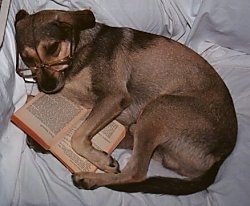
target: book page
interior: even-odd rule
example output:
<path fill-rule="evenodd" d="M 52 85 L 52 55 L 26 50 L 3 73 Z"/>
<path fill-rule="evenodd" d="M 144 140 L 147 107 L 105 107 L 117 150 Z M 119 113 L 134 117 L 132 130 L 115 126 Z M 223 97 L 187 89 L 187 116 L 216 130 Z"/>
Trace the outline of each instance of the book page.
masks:
<path fill-rule="evenodd" d="M 63 133 L 68 131 L 71 126 L 78 122 L 80 118 L 86 117 L 90 111 L 79 106 L 74 103 L 63 96 L 59 94 L 55 94 L 47 95 L 43 93 L 39 93 L 39 94 L 26 104 L 20 109 L 12 115 L 12 120 L 29 135 L 32 137 L 46 149 L 49 149 L 50 145 L 59 138 L 57 134 Z"/>
<path fill-rule="evenodd" d="M 93 172 L 97 169 L 94 165 L 87 160 L 76 153 L 71 147 L 71 139 L 74 133 L 86 119 L 91 110 L 89 109 L 83 108 L 65 97 L 59 93 L 49 95 L 41 92 L 32 99 L 16 112 L 12 115 L 11 119 L 16 125 L 22 129 L 43 147 L 52 153 L 72 172 L 84 171 Z M 92 138 L 92 143 L 95 148 L 102 150 L 110 154 L 118 145 L 125 136 L 125 127 L 118 122 L 114 120 L 96 135 Z"/>
<path fill-rule="evenodd" d="M 81 122 L 77 124 L 70 130 L 68 132 L 59 143 L 53 145 L 50 150 L 54 154 L 58 157 L 71 172 L 77 172 L 81 171 L 88 172 L 94 172 L 97 168 L 86 159 L 85 158 L 78 155 L 71 147 L 71 139 L 75 131 L 81 126 Z M 97 149 L 104 151 L 110 154 L 118 145 L 123 138 L 125 137 L 125 127 L 116 121 L 113 121 L 97 134 L 93 137 L 92 142 L 93 146 Z"/>

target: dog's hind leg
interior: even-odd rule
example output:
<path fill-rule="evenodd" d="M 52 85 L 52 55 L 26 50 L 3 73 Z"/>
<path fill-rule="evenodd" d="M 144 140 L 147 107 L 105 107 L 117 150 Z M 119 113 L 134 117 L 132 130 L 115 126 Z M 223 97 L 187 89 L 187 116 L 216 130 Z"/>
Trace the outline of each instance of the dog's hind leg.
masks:
<path fill-rule="evenodd" d="M 80 172 L 73 175 L 73 180 L 76 186 L 80 188 L 89 189 L 94 189 L 101 186 L 117 185 L 127 183 L 141 182 L 145 179 L 152 154 L 154 150 L 155 146 L 154 142 L 146 141 L 139 141 L 134 138 L 134 147 L 132 155 L 125 167 L 122 169 L 121 173 L 113 174 L 115 173 L 88 173 Z M 148 131 L 146 128 L 145 132 L 149 135 L 153 135 L 152 134 L 149 127 Z"/>
<path fill-rule="evenodd" d="M 215 157 L 212 153 L 214 146 L 217 144 L 216 141 L 212 141 L 208 144 L 209 139 L 213 138 L 215 130 L 211 126 L 210 118 L 207 119 L 208 114 L 203 109 L 206 107 L 200 101 L 192 97 L 172 96 L 165 95 L 154 100 L 145 108 L 137 122 L 134 133 L 134 142 L 133 153 L 126 166 L 118 174 L 96 173 L 78 173 L 73 176 L 74 181 L 77 186 L 87 189 L 93 189 L 102 186 L 106 186 L 115 190 L 130 192 L 144 192 L 174 194 L 189 194 L 204 189 L 213 182 L 218 166 L 212 167 L 215 162 L 220 160 L 220 157 Z M 164 166 L 172 169 L 188 178 L 184 180 L 175 178 L 159 177 L 147 177 L 148 167 L 152 156 L 155 151 L 160 154 Z"/>
<path fill-rule="evenodd" d="M 158 145 L 157 139 L 161 139 L 156 137 L 162 135 L 159 130 L 157 133 L 154 128 L 155 126 L 154 121 L 151 117 L 147 118 L 148 114 L 144 114 L 143 118 L 139 118 L 138 123 L 133 125 L 133 132 L 134 138 L 132 155 L 125 167 L 122 169 L 121 173 L 116 174 L 110 173 L 90 173 L 80 172 L 73 175 L 73 179 L 76 186 L 87 189 L 93 189 L 97 187 L 104 186 L 113 185 L 143 181 L 146 177 L 149 165 L 153 152 Z"/>
<path fill-rule="evenodd" d="M 127 92 L 123 90 L 122 91 L 117 89 L 115 94 L 107 95 L 99 100 L 94 107 L 87 118 L 74 134 L 71 140 L 71 145 L 75 152 L 84 157 L 94 164 L 100 169 L 106 172 L 116 173 L 119 172 L 119 166 L 118 162 L 109 155 L 108 154 L 93 147 L 91 141 L 94 135 L 107 125 L 109 123 L 127 107 L 130 103 L 130 98 Z"/>

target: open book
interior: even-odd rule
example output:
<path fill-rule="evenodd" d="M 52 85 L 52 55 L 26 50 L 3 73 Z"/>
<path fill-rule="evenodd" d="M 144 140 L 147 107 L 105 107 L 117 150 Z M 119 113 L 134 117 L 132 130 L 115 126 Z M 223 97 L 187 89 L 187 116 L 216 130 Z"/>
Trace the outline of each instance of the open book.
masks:
<path fill-rule="evenodd" d="M 80 106 L 65 97 L 59 93 L 50 95 L 40 92 L 12 115 L 11 120 L 20 128 L 24 131 L 45 149 L 50 151 L 55 156 L 73 173 L 79 171 L 94 172 L 97 168 L 87 160 L 76 153 L 74 151 L 71 147 L 71 143 L 70 142 L 74 132 L 78 128 L 79 128 L 89 114 L 90 110 Z M 92 138 L 92 143 L 95 148 L 102 150 L 110 154 L 118 145 L 125 135 L 125 127 L 118 122 L 114 120 L 96 135 Z"/>
<path fill-rule="evenodd" d="M 10 2 L 10 0 L 0 0 L 0 48 L 1 46 L 3 41 L 5 26 L 6 26 L 7 18 Z"/>

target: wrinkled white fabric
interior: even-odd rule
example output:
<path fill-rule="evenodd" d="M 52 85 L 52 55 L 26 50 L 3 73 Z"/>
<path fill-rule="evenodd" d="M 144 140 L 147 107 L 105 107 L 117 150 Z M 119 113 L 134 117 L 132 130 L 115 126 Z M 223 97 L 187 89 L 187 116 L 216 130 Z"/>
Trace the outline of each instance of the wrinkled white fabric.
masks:
<path fill-rule="evenodd" d="M 246 0 L 240 0 L 235 3 L 230 0 L 230 5 L 223 0 L 217 1 L 187 0 L 183 1 L 175 0 L 130 0 L 126 1 L 112 0 L 53 0 L 12 0 L 6 32 L 3 46 L 0 50 L 0 61 L 1 65 L 0 74 L 0 185 L 0 206 L 24 206 L 35 205 L 40 206 L 49 205 L 53 206 L 84 205 L 125 205 L 144 205 L 207 206 L 225 206 L 234 206 L 239 204 L 243 206 L 249 206 L 250 198 L 248 194 L 250 194 L 249 172 L 250 168 L 250 141 L 249 137 L 250 131 L 250 59 L 248 55 L 238 51 L 248 52 L 248 44 L 244 44 L 247 40 L 247 32 L 243 37 L 244 31 L 250 31 L 249 27 L 238 20 L 241 12 L 236 12 L 235 9 L 227 10 L 222 8 L 235 8 L 245 11 Z M 115 26 L 127 26 L 141 30 L 167 36 L 187 44 L 200 53 L 213 65 L 224 80 L 232 95 L 236 108 L 239 126 L 239 138 L 234 152 L 226 161 L 221 168 L 215 183 L 206 191 L 187 196 L 164 196 L 145 194 L 131 194 L 116 192 L 103 188 L 92 191 L 80 190 L 73 186 L 70 173 L 50 154 L 38 154 L 28 148 L 25 142 L 25 134 L 13 125 L 9 120 L 11 113 L 26 102 L 26 93 L 30 93 L 33 88 L 29 85 L 25 85 L 21 78 L 15 74 L 15 58 L 14 20 L 16 12 L 20 9 L 24 9 L 31 13 L 44 9 L 79 9 L 89 8 L 93 10 L 98 21 Z M 158 162 L 152 161 L 150 167 L 148 175 L 160 174 L 165 175 L 174 175 L 170 171 L 163 169 Z M 116 150 L 113 155 L 119 160 L 120 166 L 124 166 L 130 156 L 130 152 L 126 150 Z M 237 17 L 226 21 L 224 15 L 218 15 L 218 9 L 224 10 L 226 14 Z M 237 35 L 233 31 L 236 27 L 239 31 Z M 245 18 L 246 13 L 242 11 L 242 18 Z M 230 24 L 230 29 L 223 29 Z M 236 25 L 231 26 L 231 21 Z M 217 31 L 223 30 L 222 34 Z"/>
<path fill-rule="evenodd" d="M 199 48 L 199 44 L 204 41 L 211 42 L 230 49 L 244 52 L 250 54 L 250 38 L 249 33 L 250 29 L 250 25 L 248 21 L 250 17 L 250 11 L 249 13 L 250 4 L 250 0 L 240 0 L 236 1 L 232 0 L 207 0 L 203 1 L 196 19 L 195 20 L 187 42 L 190 46 L 196 50 Z"/>

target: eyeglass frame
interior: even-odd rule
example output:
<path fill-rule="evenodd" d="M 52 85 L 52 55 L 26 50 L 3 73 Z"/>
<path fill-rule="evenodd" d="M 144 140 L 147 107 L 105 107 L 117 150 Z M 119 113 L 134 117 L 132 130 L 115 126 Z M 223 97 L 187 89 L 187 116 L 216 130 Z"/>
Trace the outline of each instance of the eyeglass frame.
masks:
<path fill-rule="evenodd" d="M 54 71 L 58 72 L 62 72 L 67 68 L 57 69 L 53 69 L 54 66 L 70 64 L 72 60 L 73 50 L 73 45 L 72 47 L 73 42 L 74 34 L 73 28 L 71 24 L 68 24 L 68 25 L 71 29 L 71 35 L 70 50 L 70 54 L 61 59 L 58 60 L 50 63 L 43 63 L 43 62 L 38 52 L 36 45 L 34 30 L 34 25 L 35 17 L 33 17 L 32 20 L 32 34 L 34 45 L 35 51 L 37 55 L 40 62 L 38 63 L 40 64 L 33 67 L 19 68 L 19 57 L 20 55 L 17 48 L 16 49 L 16 70 L 17 74 L 23 78 L 26 83 L 36 83 L 36 80 L 34 79 L 36 76 L 36 71 L 39 69 L 45 69 Z M 29 71 L 27 70 L 31 71 L 31 74 L 24 74 L 25 71 Z M 27 78 L 33 78 L 33 82 L 32 80 L 27 80 Z"/>

